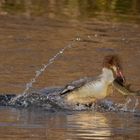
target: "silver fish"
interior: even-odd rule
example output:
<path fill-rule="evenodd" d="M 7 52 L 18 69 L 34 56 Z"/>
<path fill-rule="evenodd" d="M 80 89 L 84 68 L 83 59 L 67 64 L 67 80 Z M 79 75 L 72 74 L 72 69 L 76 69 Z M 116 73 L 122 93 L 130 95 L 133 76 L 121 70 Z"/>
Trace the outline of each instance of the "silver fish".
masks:
<path fill-rule="evenodd" d="M 135 96 L 140 96 L 140 91 L 133 91 L 128 88 L 125 86 L 120 84 L 116 81 L 114 80 L 112 84 L 115 89 L 120 93 L 123 95 L 127 95 L 130 96 L 128 95 Z"/>

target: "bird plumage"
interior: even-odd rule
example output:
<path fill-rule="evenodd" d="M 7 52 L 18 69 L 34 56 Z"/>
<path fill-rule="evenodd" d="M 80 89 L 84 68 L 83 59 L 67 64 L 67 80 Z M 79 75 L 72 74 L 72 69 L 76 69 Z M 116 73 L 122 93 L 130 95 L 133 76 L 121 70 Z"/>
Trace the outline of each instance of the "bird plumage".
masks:
<path fill-rule="evenodd" d="M 102 73 L 101 75 L 96 78 L 87 78 L 81 79 L 77 81 L 72 82 L 72 83 L 67 85 L 61 93 L 61 95 L 66 94 L 65 97 L 66 100 L 71 103 L 88 103 L 93 102 L 98 99 L 101 99 L 107 96 L 107 93 L 108 87 L 114 79 L 113 74 L 111 70 L 107 68 L 103 68 Z"/>

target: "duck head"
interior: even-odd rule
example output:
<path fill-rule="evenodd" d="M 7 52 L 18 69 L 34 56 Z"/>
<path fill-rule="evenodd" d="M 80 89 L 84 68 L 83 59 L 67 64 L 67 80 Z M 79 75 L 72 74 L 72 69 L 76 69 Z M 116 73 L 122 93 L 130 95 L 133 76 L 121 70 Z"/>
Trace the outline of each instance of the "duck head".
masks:
<path fill-rule="evenodd" d="M 110 82 L 114 81 L 112 80 L 117 80 L 119 83 L 123 85 L 125 82 L 125 78 L 123 74 L 121 65 L 119 57 L 116 55 L 107 55 L 109 56 L 105 56 L 103 63 L 103 73 L 106 73 L 106 77 L 108 77 L 108 80 L 110 77 Z M 110 75 L 108 74 L 107 73 L 110 73 Z"/>

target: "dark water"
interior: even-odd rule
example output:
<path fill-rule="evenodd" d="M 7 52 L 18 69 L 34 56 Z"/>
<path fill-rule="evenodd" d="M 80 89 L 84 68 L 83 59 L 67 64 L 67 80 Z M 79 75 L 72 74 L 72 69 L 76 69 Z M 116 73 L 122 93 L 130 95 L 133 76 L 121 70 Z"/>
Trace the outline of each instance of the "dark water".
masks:
<path fill-rule="evenodd" d="M 139 12 L 140 14 L 140 4 L 139 0 L 88 0 L 59 0 L 61 1 L 53 0 L 5 0 L 1 0 L 0 5 L 1 3 L 1 15 L 9 15 L 22 16 L 27 18 L 40 17 L 47 17 L 52 19 L 56 19 L 79 20 L 85 20 L 89 18 L 93 18 L 105 20 L 124 21 L 128 20 L 129 18 L 129 21 L 140 21 Z"/>
<path fill-rule="evenodd" d="M 92 76 L 100 74 L 102 66 L 103 57 L 108 54 L 116 53 L 120 55 L 124 69 L 124 73 L 128 82 L 132 84 L 132 89 L 140 89 L 140 80 L 139 76 L 140 68 L 140 39 L 140 2 L 137 0 L 94 0 L 62 0 L 58 1 L 54 0 L 1 0 L 0 3 L 0 93 L 14 93 L 18 94 L 22 93 L 26 85 L 35 75 L 35 71 L 40 69 L 43 64 L 47 64 L 50 58 L 54 56 L 60 50 L 71 43 L 72 40 L 80 36 L 80 39 L 74 43 L 72 48 L 67 49 L 63 55 L 56 60 L 54 64 L 50 65 L 44 73 L 38 77 L 36 83 L 33 84 L 33 88 L 41 89 L 47 86 L 53 86 L 64 85 L 69 82 L 86 76 Z M 13 139 L 17 140 L 22 139 L 36 140 L 43 139 L 51 140 L 54 139 L 66 140 L 75 139 L 115 139 L 119 140 L 126 139 L 140 139 L 139 128 L 139 119 L 140 117 L 139 112 L 140 106 L 138 106 L 135 113 L 125 112 L 108 112 L 104 113 L 91 111 L 83 112 L 56 111 L 58 112 L 47 111 L 41 108 L 21 109 L 1 107 L 0 110 L 0 140 L 4 139 L 8 140 Z M 108 98 L 113 101 L 126 103 L 126 102 L 124 97 L 115 92 Z M 134 107 L 135 101 L 134 97 L 130 97 L 133 99 L 128 106 L 129 111 Z"/>

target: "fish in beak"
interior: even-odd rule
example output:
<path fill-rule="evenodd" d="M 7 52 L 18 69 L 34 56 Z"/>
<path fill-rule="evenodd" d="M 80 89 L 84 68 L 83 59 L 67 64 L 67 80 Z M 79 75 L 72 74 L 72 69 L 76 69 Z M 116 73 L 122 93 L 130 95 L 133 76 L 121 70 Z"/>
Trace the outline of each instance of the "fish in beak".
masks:
<path fill-rule="evenodd" d="M 122 71 L 119 67 L 113 66 L 113 70 L 114 70 L 116 76 L 116 80 L 121 84 L 124 85 L 126 81 L 125 78 L 125 76 L 124 76 Z"/>

